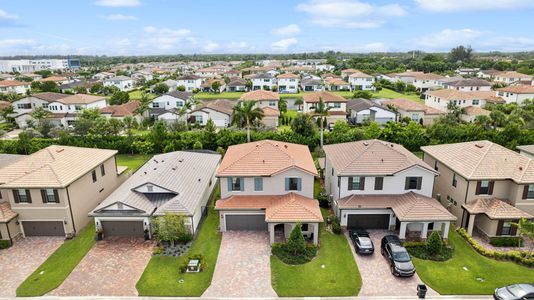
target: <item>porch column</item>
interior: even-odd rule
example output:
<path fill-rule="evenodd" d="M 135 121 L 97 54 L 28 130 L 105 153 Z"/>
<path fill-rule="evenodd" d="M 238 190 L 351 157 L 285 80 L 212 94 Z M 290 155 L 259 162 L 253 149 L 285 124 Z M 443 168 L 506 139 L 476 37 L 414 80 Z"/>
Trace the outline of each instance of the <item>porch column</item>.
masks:
<path fill-rule="evenodd" d="M 428 225 L 429 223 L 424 221 L 423 226 L 421 233 L 421 237 L 422 239 L 426 239 L 427 237 Z"/>
<path fill-rule="evenodd" d="M 468 222 L 468 225 L 467 230 L 468 234 L 472 236 L 474 225 L 476 215 L 474 214 L 470 214 Z"/>
<path fill-rule="evenodd" d="M 275 240 L 275 235 L 274 237 L 275 232 L 274 228 L 275 226 L 276 225 L 272 223 L 268 223 L 268 227 L 270 242 L 271 246 L 273 244 Z"/>
<path fill-rule="evenodd" d="M 319 227 L 319 223 L 314 223 L 313 226 L 314 230 L 313 228 L 313 241 L 314 245 L 317 245 L 318 243 Z"/>
<path fill-rule="evenodd" d="M 444 222 L 445 226 L 444 230 L 442 234 L 443 239 L 447 239 L 448 238 L 448 234 L 450 226 L 450 221 L 448 222 Z"/>
<path fill-rule="evenodd" d="M 399 232 L 399 238 L 401 239 L 405 239 L 406 237 L 407 222 L 401 222 Z"/>

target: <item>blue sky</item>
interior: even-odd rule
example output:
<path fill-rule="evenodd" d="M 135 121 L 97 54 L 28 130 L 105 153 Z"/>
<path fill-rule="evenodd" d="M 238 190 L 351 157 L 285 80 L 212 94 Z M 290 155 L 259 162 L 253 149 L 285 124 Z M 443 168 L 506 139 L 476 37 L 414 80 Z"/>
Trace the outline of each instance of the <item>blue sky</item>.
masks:
<path fill-rule="evenodd" d="M 470 44 L 476 51 L 513 51 L 534 50 L 534 0 L 278 0 L 274 1 L 234 0 L 221 1 L 193 0 L 0 0 L 0 55 L 85 54 L 127 55 L 213 53 L 288 53 L 332 50 L 349 52 L 406 51 L 417 49 L 427 51 L 446 51 L 458 44 Z"/>

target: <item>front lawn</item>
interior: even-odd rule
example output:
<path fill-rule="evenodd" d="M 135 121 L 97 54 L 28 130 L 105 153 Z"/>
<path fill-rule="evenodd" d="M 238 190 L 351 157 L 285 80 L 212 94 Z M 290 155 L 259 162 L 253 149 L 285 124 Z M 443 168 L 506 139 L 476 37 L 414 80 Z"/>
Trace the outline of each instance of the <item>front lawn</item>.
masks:
<path fill-rule="evenodd" d="M 195 95 L 195 99 L 202 100 L 224 99 L 228 99 L 235 100 L 239 99 L 243 93 L 244 92 L 230 92 L 214 93 L 200 92 L 196 94 Z"/>
<path fill-rule="evenodd" d="M 279 297 L 305 297 L 310 296 L 317 297 L 340 296 L 354 296 L 358 294 L 362 284 L 361 278 L 355 261 L 347 241 L 344 235 L 335 235 L 325 230 L 324 224 L 320 224 L 320 248 L 317 257 L 310 262 L 303 265 L 294 266 L 286 265 L 277 258 L 271 255 L 271 259 L 272 285 Z M 328 216 L 328 211 L 322 209 L 324 217 Z"/>
<path fill-rule="evenodd" d="M 129 93 L 129 99 L 132 100 L 140 100 L 143 92 L 145 92 L 146 91 L 139 90 L 135 90 L 130 92 Z M 149 99 L 153 99 L 157 97 L 157 95 L 155 94 L 149 93 L 147 92 L 148 97 Z"/>
<path fill-rule="evenodd" d="M 117 165 L 120 166 L 125 166 L 129 168 L 127 169 L 133 172 L 134 172 L 142 166 L 150 157 L 150 155 L 138 154 L 118 154 L 116 157 Z"/>
<path fill-rule="evenodd" d="M 91 221 L 88 226 L 81 230 L 75 238 L 66 241 L 36 270 L 18 287 L 16 293 L 18 297 L 30 297 L 41 296 L 59 287 L 92 247 L 95 243 L 95 223 Z"/>
<path fill-rule="evenodd" d="M 437 262 L 417 259 L 413 258 L 419 277 L 428 285 L 439 293 L 445 295 L 459 294 L 462 295 L 488 295 L 493 293 L 495 288 L 517 283 L 526 283 L 531 282 L 534 277 L 534 269 L 521 266 L 511 262 L 497 261 L 493 259 L 487 258 L 479 254 L 452 229 L 449 235 L 449 242 L 454 248 L 454 254 L 452 259 L 444 262 Z"/>
<path fill-rule="evenodd" d="M 219 222 L 218 214 L 211 203 L 208 215 L 201 226 L 200 230 L 192 246 L 187 253 L 180 257 L 160 256 L 153 256 L 148 264 L 136 286 L 140 296 L 181 297 L 199 297 L 210 286 L 216 263 L 222 236 L 218 230 Z M 179 266 L 192 254 L 202 254 L 206 262 L 206 268 L 203 272 L 197 273 L 179 273 Z M 213 198 L 218 200 L 217 193 Z M 183 278 L 183 283 L 178 282 Z M 218 191 L 218 186 L 214 188 Z"/>
<path fill-rule="evenodd" d="M 422 103 L 424 104 L 424 100 L 420 99 L 418 95 L 414 93 L 406 94 L 399 93 L 395 91 L 389 89 L 383 88 L 382 90 L 378 92 L 374 92 L 373 95 L 374 98 L 386 98 L 390 99 L 401 98 L 411 100 L 415 102 Z"/>

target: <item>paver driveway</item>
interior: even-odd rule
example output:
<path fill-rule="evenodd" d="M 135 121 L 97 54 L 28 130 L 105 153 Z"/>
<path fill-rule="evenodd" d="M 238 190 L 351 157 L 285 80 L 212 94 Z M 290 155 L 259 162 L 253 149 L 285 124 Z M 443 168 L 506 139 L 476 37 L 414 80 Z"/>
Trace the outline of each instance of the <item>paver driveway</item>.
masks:
<path fill-rule="evenodd" d="M 14 297 L 18 286 L 42 264 L 64 241 L 64 237 L 28 237 L 14 242 L 13 246 L 4 250 L 0 250 L 0 297 Z"/>
<path fill-rule="evenodd" d="M 270 297 L 277 297 L 271 285 L 270 251 L 268 232 L 238 231 L 228 231 L 223 234 L 217 261 L 211 285 L 204 293 L 202 297 L 242 297 L 247 298 Z"/>
<path fill-rule="evenodd" d="M 48 294 L 58 296 L 137 296 L 137 291 L 135 286 L 147 264 L 151 257 L 152 251 L 154 245 L 154 241 L 145 241 L 141 238 L 110 237 L 105 240 L 97 242 L 62 284 L 56 289 Z"/>
<path fill-rule="evenodd" d="M 363 284 L 359 296 L 417 296 L 417 284 L 423 283 L 416 273 L 413 277 L 404 278 L 398 277 L 391 274 L 387 260 L 380 254 L 380 242 L 382 237 L 390 232 L 379 230 L 370 230 L 369 233 L 375 247 L 375 253 L 372 255 L 364 256 L 356 254 L 347 232 L 344 233 L 351 246 L 352 251 L 357 263 L 362 279 Z M 439 294 L 428 287 L 427 296 L 436 296 Z"/>

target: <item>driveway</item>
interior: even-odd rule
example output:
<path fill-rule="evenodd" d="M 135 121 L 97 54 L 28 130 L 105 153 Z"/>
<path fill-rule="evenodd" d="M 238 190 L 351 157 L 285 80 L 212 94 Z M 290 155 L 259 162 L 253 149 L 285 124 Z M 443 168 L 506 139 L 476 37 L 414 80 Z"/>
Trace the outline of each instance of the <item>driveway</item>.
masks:
<path fill-rule="evenodd" d="M 272 288 L 271 283 L 270 254 L 269 236 L 267 232 L 239 231 L 228 231 L 223 234 L 217 261 L 211 285 L 204 293 L 202 297 L 223 297 L 227 298 L 236 297 L 252 298 L 271 297 L 278 297 Z"/>
<path fill-rule="evenodd" d="M 417 284 L 423 283 L 416 273 L 413 277 L 405 278 L 397 277 L 392 275 L 387 261 L 380 253 L 380 242 L 382 237 L 391 232 L 379 230 L 370 230 L 369 233 L 375 247 L 375 254 L 368 256 L 357 255 L 347 232 L 344 233 L 350 245 L 361 275 L 363 283 L 359 296 L 387 296 L 392 297 L 399 296 L 417 296 Z M 428 287 L 427 296 L 436 296 L 439 294 Z"/>
<path fill-rule="evenodd" d="M 14 242 L 13 246 L 4 250 L 0 250 L 0 273 L 2 278 L 0 280 L 0 297 L 14 297 L 18 286 L 42 264 L 64 241 L 64 237 L 27 237 Z"/>
<path fill-rule="evenodd" d="M 136 284 L 143 272 L 151 257 L 153 246 L 155 245 L 153 241 L 145 241 L 141 238 L 117 237 L 110 237 L 105 240 L 97 242 L 62 284 L 56 289 L 49 293 L 49 295 L 58 296 L 137 296 Z"/>

